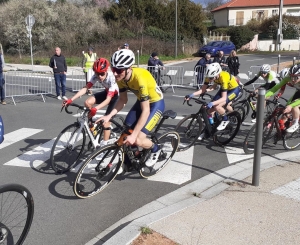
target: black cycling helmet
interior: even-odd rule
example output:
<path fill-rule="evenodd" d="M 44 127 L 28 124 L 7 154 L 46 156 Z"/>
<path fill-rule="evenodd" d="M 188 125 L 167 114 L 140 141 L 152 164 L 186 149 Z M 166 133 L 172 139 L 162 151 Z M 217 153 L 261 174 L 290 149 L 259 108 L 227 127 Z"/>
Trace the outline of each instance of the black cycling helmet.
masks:
<path fill-rule="evenodd" d="M 296 76 L 294 75 L 299 75 L 300 77 L 300 65 L 298 64 L 299 65 L 295 65 L 290 68 L 289 73 L 289 74 L 293 76 L 293 75 Z"/>

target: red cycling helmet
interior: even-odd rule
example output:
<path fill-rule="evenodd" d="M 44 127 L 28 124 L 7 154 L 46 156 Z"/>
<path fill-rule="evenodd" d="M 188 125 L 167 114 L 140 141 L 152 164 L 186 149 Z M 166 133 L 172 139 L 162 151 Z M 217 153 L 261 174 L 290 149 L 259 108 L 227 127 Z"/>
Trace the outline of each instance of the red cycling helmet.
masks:
<path fill-rule="evenodd" d="M 102 73 L 107 71 L 110 65 L 108 60 L 104 58 L 99 58 L 99 59 L 95 61 L 93 67 L 93 71 L 97 73 Z"/>

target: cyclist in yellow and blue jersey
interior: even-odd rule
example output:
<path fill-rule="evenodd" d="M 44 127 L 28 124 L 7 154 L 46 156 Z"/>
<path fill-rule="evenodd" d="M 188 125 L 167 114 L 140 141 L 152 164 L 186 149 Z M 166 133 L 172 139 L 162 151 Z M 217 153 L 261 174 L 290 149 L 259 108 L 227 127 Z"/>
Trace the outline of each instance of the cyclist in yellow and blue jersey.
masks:
<path fill-rule="evenodd" d="M 222 69 L 219 63 L 214 63 L 207 65 L 205 72 L 206 78 L 204 84 L 200 90 L 189 95 L 185 95 L 187 100 L 197 95 L 201 95 L 203 93 L 216 89 L 219 84 L 221 87 L 220 89 L 214 97 L 211 102 L 207 104 L 209 116 L 210 117 L 213 112 L 216 111 L 222 116 L 222 121 L 216 130 L 221 130 L 225 129 L 228 123 L 229 123 L 228 118 L 223 107 L 226 103 L 228 103 L 237 97 L 240 92 L 239 84 L 235 77 L 226 71 L 222 71 Z M 208 88 L 210 82 L 215 82 L 212 86 Z M 233 110 L 230 107 L 229 110 Z"/>
<path fill-rule="evenodd" d="M 273 95 L 277 91 L 287 85 L 288 85 L 295 88 L 296 90 L 292 97 L 291 97 L 287 103 L 287 105 L 283 113 L 290 113 L 291 111 L 293 118 L 293 122 L 291 126 L 286 130 L 288 133 L 292 133 L 296 131 L 299 127 L 299 120 L 300 112 L 299 108 L 300 104 L 300 64 L 291 67 L 288 74 L 281 80 L 281 82 L 272 88 L 266 93 L 265 98 L 267 99 Z M 282 94 L 282 89 L 281 92 L 276 96 L 280 97 Z"/>
<path fill-rule="evenodd" d="M 112 57 L 111 60 L 112 71 L 119 87 L 120 97 L 114 109 L 107 115 L 98 119 L 96 122 L 103 120 L 105 122 L 109 121 L 111 117 L 118 113 L 126 104 L 128 100 L 127 91 L 130 90 L 136 95 L 137 100 L 126 116 L 125 123 L 127 125 L 133 130 L 132 134 L 128 136 L 124 142 L 131 145 L 135 144 L 145 149 L 151 149 L 151 154 L 149 158 L 146 162 L 146 166 L 153 166 L 157 161 L 161 151 L 159 146 L 152 143 L 152 141 L 146 137 L 158 122 L 165 108 L 165 104 L 161 90 L 156 84 L 156 82 L 150 72 L 142 68 L 133 68 L 132 66 L 135 61 L 134 53 L 128 49 L 122 49 L 115 52 Z"/>

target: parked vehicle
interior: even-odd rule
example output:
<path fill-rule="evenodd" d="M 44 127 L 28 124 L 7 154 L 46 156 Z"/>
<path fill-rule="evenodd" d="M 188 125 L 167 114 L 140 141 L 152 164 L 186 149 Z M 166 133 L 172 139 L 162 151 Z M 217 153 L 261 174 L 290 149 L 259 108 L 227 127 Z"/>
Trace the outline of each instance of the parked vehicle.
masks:
<path fill-rule="evenodd" d="M 224 55 L 229 55 L 232 50 L 236 50 L 236 48 L 234 44 L 230 41 L 214 41 L 210 42 L 199 49 L 198 54 L 203 57 L 204 57 L 206 53 L 210 53 L 212 57 L 217 56 L 219 51 L 223 51 L 224 53 Z"/>

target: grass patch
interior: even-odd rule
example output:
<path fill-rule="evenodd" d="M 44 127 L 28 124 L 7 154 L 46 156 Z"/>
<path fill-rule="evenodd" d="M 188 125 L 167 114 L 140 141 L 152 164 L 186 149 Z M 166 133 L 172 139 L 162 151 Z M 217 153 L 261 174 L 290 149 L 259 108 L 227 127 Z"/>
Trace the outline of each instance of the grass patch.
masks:
<path fill-rule="evenodd" d="M 152 234 L 153 233 L 151 229 L 147 227 L 141 227 L 141 233 L 144 234 Z"/>

